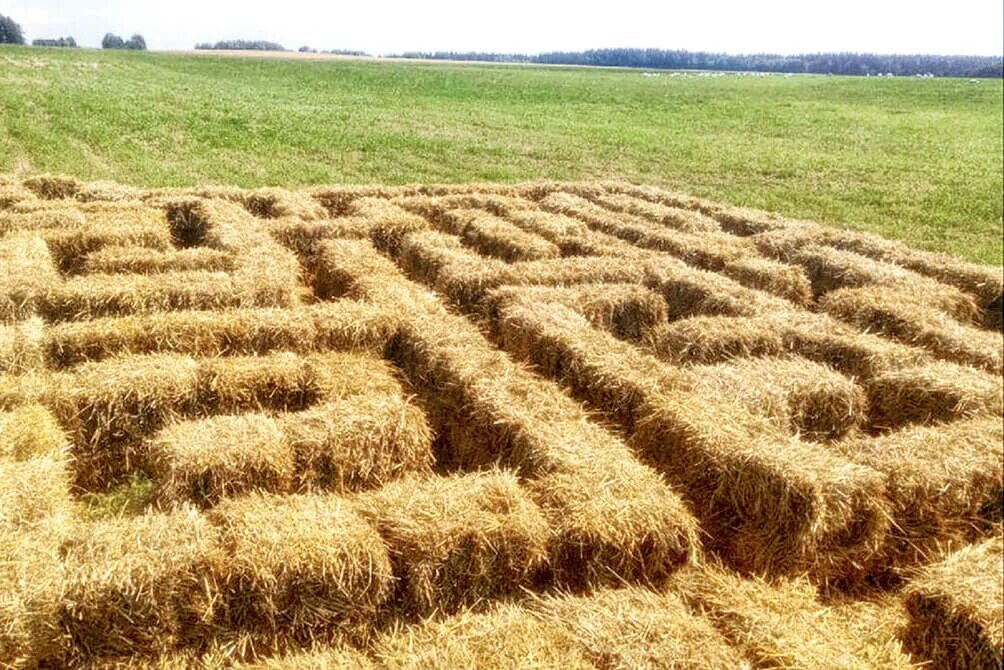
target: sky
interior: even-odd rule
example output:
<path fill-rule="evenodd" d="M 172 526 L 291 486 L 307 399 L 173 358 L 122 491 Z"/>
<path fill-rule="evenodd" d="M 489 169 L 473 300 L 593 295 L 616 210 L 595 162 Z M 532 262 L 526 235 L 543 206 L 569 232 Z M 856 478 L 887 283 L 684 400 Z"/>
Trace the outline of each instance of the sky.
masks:
<path fill-rule="evenodd" d="M 107 31 L 122 35 L 143 34 L 151 50 L 191 49 L 195 43 L 225 39 L 268 39 L 292 49 L 307 45 L 320 49 L 354 49 L 376 54 L 436 50 L 534 53 L 556 50 L 570 51 L 607 47 L 629 47 L 721 51 L 731 53 L 769 52 L 786 54 L 831 51 L 997 55 L 1004 51 L 1004 3 L 1000 0 L 832 0 L 823 3 L 810 0 L 691 0 L 687 2 L 623 0 L 507 0 L 485 4 L 472 0 L 368 0 L 313 2 L 306 0 L 0 0 L 0 13 L 19 21 L 28 39 L 73 35 L 82 46 L 97 46 Z"/>

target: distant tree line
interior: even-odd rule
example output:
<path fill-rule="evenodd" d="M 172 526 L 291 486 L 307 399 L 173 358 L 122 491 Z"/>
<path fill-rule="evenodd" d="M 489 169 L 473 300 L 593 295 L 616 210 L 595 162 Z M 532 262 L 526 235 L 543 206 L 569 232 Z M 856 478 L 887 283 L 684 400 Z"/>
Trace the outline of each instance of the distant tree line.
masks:
<path fill-rule="evenodd" d="M 245 50 L 268 51 L 286 51 L 285 47 L 280 44 L 274 42 L 262 40 L 223 40 L 215 43 L 200 43 L 195 45 L 195 50 Z"/>
<path fill-rule="evenodd" d="M 120 37 L 112 33 L 107 33 L 102 40 L 102 49 L 109 49 L 140 50 L 146 50 L 147 46 L 145 40 L 142 35 L 135 34 L 128 40 L 124 40 Z"/>
<path fill-rule="evenodd" d="M 355 50 L 338 49 L 326 50 L 320 50 L 307 46 L 301 46 L 297 51 L 301 53 L 316 53 L 349 56 L 370 56 L 367 52 Z"/>
<path fill-rule="evenodd" d="M 66 37 L 53 38 L 38 38 L 32 40 L 32 46 L 41 47 L 66 47 L 75 48 L 78 46 L 75 40 L 71 35 Z"/>
<path fill-rule="evenodd" d="M 20 25 L 11 18 L 0 14 L 0 44 L 9 44 L 24 45 L 24 36 Z"/>
<path fill-rule="evenodd" d="M 625 49 L 598 49 L 579 52 L 551 52 L 535 55 L 468 52 L 408 52 L 398 55 L 405 58 L 437 59 L 546 64 L 631 67 L 647 69 L 681 69 L 853 75 L 895 75 L 899 76 L 931 74 L 937 76 L 964 77 L 1004 77 L 1004 56 L 988 56 L 889 55 L 849 53 L 829 53 L 794 55 L 760 54 L 737 55 L 711 52 L 692 52 L 683 50 Z"/>

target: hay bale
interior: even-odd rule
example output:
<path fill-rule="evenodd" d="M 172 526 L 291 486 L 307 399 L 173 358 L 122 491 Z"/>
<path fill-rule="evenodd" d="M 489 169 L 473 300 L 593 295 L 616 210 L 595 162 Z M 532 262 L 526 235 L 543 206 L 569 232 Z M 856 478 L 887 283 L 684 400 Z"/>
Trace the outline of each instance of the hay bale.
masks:
<path fill-rule="evenodd" d="M 472 309 L 481 301 L 486 290 L 504 283 L 511 273 L 508 265 L 498 259 L 484 258 L 463 247 L 455 237 L 435 232 L 423 232 L 406 235 L 399 245 L 399 260 L 405 272 L 447 296 L 457 304 Z"/>
<path fill-rule="evenodd" d="M 38 233 L 44 238 L 56 264 L 62 272 L 67 274 L 80 273 L 87 255 L 109 246 L 140 247 L 167 252 L 171 247 L 171 238 L 162 219 L 155 210 L 141 210 L 130 214 L 135 220 L 120 221 L 115 219 L 125 215 L 117 211 L 107 218 L 96 215 L 85 215 L 85 226 L 42 230 Z"/>
<path fill-rule="evenodd" d="M 991 332 L 961 323 L 940 311 L 922 303 L 906 292 L 874 287 L 844 289 L 827 294 L 820 302 L 820 307 L 827 313 L 860 329 L 878 333 L 907 344 L 922 347 L 939 358 L 981 368 L 999 374 L 1002 368 L 1004 341 L 1000 332 Z"/>
<path fill-rule="evenodd" d="M 420 395 L 445 448 L 439 457 L 442 464 L 472 469 L 501 463 L 520 472 L 555 532 L 550 551 L 552 568 L 558 582 L 578 586 L 637 580 L 659 581 L 697 552 L 696 523 L 677 496 L 651 470 L 634 461 L 622 443 L 610 433 L 588 421 L 586 413 L 556 387 L 533 376 L 488 344 L 473 325 L 458 316 L 415 317 L 389 344 L 388 353 L 405 372 Z"/>
<path fill-rule="evenodd" d="M 892 524 L 887 544 L 875 566 L 880 571 L 898 570 L 912 566 L 951 547 L 956 547 L 986 531 L 989 523 L 1000 520 L 1004 461 L 1004 429 L 998 416 L 956 420 L 943 426 L 912 426 L 877 437 L 861 437 L 836 443 L 831 447 L 849 459 L 882 473 L 886 480 L 886 496 L 892 503 Z"/>
<path fill-rule="evenodd" d="M 267 219 L 274 219 L 284 217 L 294 217 L 304 220 L 318 220 L 328 218 L 327 210 L 307 194 L 300 192 L 271 187 L 258 189 L 245 193 L 243 204 L 254 216 Z"/>
<path fill-rule="evenodd" d="M 711 233 L 721 231 L 720 227 L 715 220 L 696 211 L 672 207 L 633 197 L 629 195 L 611 194 L 592 197 L 591 200 L 606 209 L 642 217 L 678 231 L 693 233 Z"/>
<path fill-rule="evenodd" d="M 880 475 L 797 439 L 728 398 L 712 398 L 702 392 L 693 375 L 666 367 L 637 349 L 589 326 L 583 318 L 558 305 L 514 305 L 502 311 L 502 340 L 507 350 L 534 363 L 543 372 L 560 380 L 573 391 L 631 431 L 630 444 L 685 491 L 721 550 L 739 565 L 756 572 L 783 574 L 808 570 L 821 579 L 857 578 L 859 562 L 876 551 L 887 529 Z"/>
<path fill-rule="evenodd" d="M 240 664 L 233 666 L 242 670 L 377 670 L 378 666 L 365 654 L 349 646 L 336 646 L 307 652 L 296 652 L 281 656 L 262 659 L 256 662 L 245 664 Z M 189 666 L 181 666 L 176 670 L 183 670 Z"/>
<path fill-rule="evenodd" d="M 508 262 L 538 260 L 561 257 L 561 251 L 556 245 L 501 218 L 476 210 L 456 210 L 450 212 L 450 218 L 456 222 L 454 230 L 448 231 L 461 237 L 464 243 L 484 254 Z"/>
<path fill-rule="evenodd" d="M 7 532 L 37 530 L 46 531 L 49 525 L 68 524 L 73 503 L 70 494 L 70 478 L 68 460 L 64 451 L 60 449 L 54 452 L 19 461 L 0 460 L 0 528 Z"/>
<path fill-rule="evenodd" d="M 164 312 L 59 323 L 48 328 L 44 337 L 45 358 L 52 367 L 63 368 L 125 354 L 176 353 L 204 357 L 262 354 L 280 350 L 306 353 L 318 347 L 339 340 L 334 317 L 340 316 L 336 305 L 328 309 L 284 310 L 267 308 L 205 311 Z M 327 325 L 323 338 L 316 327 L 322 315 Z M 348 310 L 345 318 L 363 316 L 357 311 Z M 358 328 L 365 335 L 365 321 Z M 356 339 L 355 334 L 347 334 L 346 339 Z"/>
<path fill-rule="evenodd" d="M 585 651 L 578 647 L 567 629 L 558 623 L 545 621 L 523 608 L 512 604 L 497 604 L 488 611 L 479 613 L 463 612 L 440 620 L 430 619 L 418 624 L 389 631 L 380 637 L 373 645 L 373 654 L 380 666 L 392 670 L 436 670 L 442 668 L 516 668 L 530 670 L 594 670 L 596 666 L 589 661 Z"/>
<path fill-rule="evenodd" d="M 767 292 L 785 299 L 800 307 L 808 307 L 812 302 L 813 296 L 810 282 L 804 270 L 798 266 L 786 264 L 759 257 L 749 256 L 728 262 L 722 269 L 723 273 L 746 287 Z"/>
<path fill-rule="evenodd" d="M 10 208 L 23 201 L 28 200 L 34 200 L 36 197 L 34 193 L 27 189 L 17 184 L 10 184 L 0 183 L 0 212 Z"/>
<path fill-rule="evenodd" d="M 234 261 L 230 254 L 222 251 L 205 247 L 198 247 L 169 251 L 131 246 L 107 246 L 88 254 L 83 262 L 82 271 L 88 274 L 157 274 L 174 271 L 187 271 L 200 270 L 214 272 L 225 272 L 233 269 Z"/>
<path fill-rule="evenodd" d="M 386 542 L 398 581 L 397 604 L 403 611 L 420 616 L 442 613 L 447 614 L 488 601 L 512 596 L 530 585 L 538 572 L 547 565 L 550 530 L 543 514 L 512 474 L 504 472 L 484 472 L 426 479 L 407 478 L 354 498 L 360 513 L 371 522 Z"/>
<path fill-rule="evenodd" d="M 645 348 L 660 358 L 675 364 L 710 364 L 723 363 L 730 360 L 764 356 L 779 356 L 786 352 L 784 338 L 773 324 L 764 319 L 755 317 L 696 316 L 682 319 L 656 327 L 649 331 L 644 339 Z"/>
<path fill-rule="evenodd" d="M 83 202 L 93 202 L 97 201 L 106 202 L 134 201 L 139 200 L 141 193 L 139 189 L 109 181 L 99 181 L 81 184 L 73 195 L 77 200 Z"/>
<path fill-rule="evenodd" d="M 24 461 L 35 457 L 58 454 L 66 447 L 66 438 L 54 417 L 41 405 L 25 405 L 9 411 L 0 411 L 0 460 Z"/>
<path fill-rule="evenodd" d="M 695 382 L 695 392 L 712 396 L 728 396 L 755 414 L 769 418 L 782 428 L 798 433 L 806 439 L 817 441 L 829 441 L 842 438 L 865 424 L 867 418 L 868 400 L 864 390 L 852 380 L 824 365 L 796 357 L 787 359 L 765 358 L 740 360 L 725 364 L 692 367 L 689 371 Z"/>
<path fill-rule="evenodd" d="M 43 209 L 35 212 L 0 212 L 0 234 L 6 235 L 19 232 L 28 233 L 36 233 L 51 229 L 78 228 L 84 226 L 86 222 L 83 214 L 75 209 Z"/>
<path fill-rule="evenodd" d="M 22 182 L 24 186 L 42 198 L 46 200 L 72 198 L 82 186 L 76 178 L 44 174 L 27 178 Z"/>
<path fill-rule="evenodd" d="M 751 290 L 720 274 L 694 268 L 674 259 L 656 261 L 645 264 L 644 284 L 662 295 L 667 303 L 669 320 L 695 316 L 724 316 L 747 317 L 793 310 L 791 303 L 759 291 Z"/>
<path fill-rule="evenodd" d="M 47 245 L 40 236 L 29 234 L 16 234 L 0 238 L 0 322 L 9 322 L 29 319 L 35 315 L 41 295 L 60 282 L 60 278 Z"/>
<path fill-rule="evenodd" d="M 353 200 L 346 210 L 349 214 L 367 219 L 372 223 L 371 240 L 376 248 L 393 256 L 397 256 L 400 243 L 403 237 L 410 233 L 430 230 L 430 223 L 423 218 L 407 211 L 388 201 L 368 197 Z"/>
<path fill-rule="evenodd" d="M 146 443 L 146 464 L 154 484 L 154 497 L 163 506 L 171 506 L 191 501 L 202 507 L 212 506 L 224 498 L 252 491 L 289 492 L 293 489 L 294 454 L 277 421 L 270 417 L 255 413 L 233 416 L 219 416 L 200 420 L 176 422 L 165 427 Z"/>
<path fill-rule="evenodd" d="M 540 236 L 558 246 L 561 250 L 563 255 L 575 255 L 580 249 L 582 240 L 588 235 L 589 229 L 587 225 L 579 220 L 566 215 L 529 209 L 512 209 L 504 215 L 507 220 L 526 231 Z"/>
<path fill-rule="evenodd" d="M 528 606 L 536 616 L 565 630 L 578 649 L 597 667 L 710 670 L 714 668 L 740 668 L 747 665 L 746 661 L 731 647 L 704 617 L 691 613 L 683 602 L 674 594 L 657 592 L 636 586 L 598 591 L 587 596 L 549 596 L 532 600 Z"/>
<path fill-rule="evenodd" d="M 756 667 L 839 668 L 916 668 L 911 659 L 895 641 L 878 635 L 862 635 L 846 623 L 846 616 L 819 604 L 815 587 L 803 579 L 783 580 L 771 583 L 755 579 L 744 579 L 735 574 L 714 566 L 684 570 L 675 575 L 670 587 L 694 610 L 706 616 L 715 628 Z"/>
<path fill-rule="evenodd" d="M 332 496 L 278 496 L 255 494 L 242 498 L 225 500 L 210 512 L 210 519 L 218 529 L 226 560 L 216 564 L 216 578 L 222 586 L 221 625 L 234 633 L 250 633 L 253 652 L 266 654 L 285 651 L 290 645 L 364 639 L 374 626 L 377 611 L 392 594 L 393 575 L 387 550 L 379 534 L 342 499 Z M 245 655 L 248 649 L 236 649 L 238 655 Z"/>
<path fill-rule="evenodd" d="M 306 308 L 317 334 L 317 348 L 324 350 L 349 351 L 381 353 L 399 326 L 401 313 L 365 301 L 341 300 L 333 303 L 319 303 Z M 439 303 L 426 292 L 421 297 L 440 307 Z M 393 300 L 414 300 L 405 295 Z"/>
<path fill-rule="evenodd" d="M 870 405 L 869 419 L 871 428 L 876 431 L 885 431 L 913 423 L 929 424 L 946 422 L 980 415 L 1001 416 L 1004 412 L 1002 377 L 968 367 L 945 362 L 932 362 L 925 365 L 889 370 L 870 379 L 865 383 Z"/>
<path fill-rule="evenodd" d="M 22 374 L 44 366 L 44 358 L 42 350 L 42 345 L 44 326 L 40 318 L 35 317 L 22 321 L 15 322 L 9 325 L 0 324 L 0 373 Z"/>
<path fill-rule="evenodd" d="M 428 474 L 434 461 L 432 449 L 434 435 L 422 410 L 396 391 L 391 393 L 365 393 L 331 401 L 305 411 L 280 417 L 279 422 L 285 440 L 293 454 L 296 468 L 295 485 L 298 490 L 331 490 L 339 492 L 356 491 L 377 487 L 406 474 Z"/>
<path fill-rule="evenodd" d="M 366 240 L 370 239 L 375 224 L 371 220 L 358 217 L 346 217 L 317 221 L 307 221 L 297 218 L 285 217 L 264 222 L 262 226 L 278 243 L 291 250 L 301 259 L 308 262 L 316 255 L 318 246 L 322 241 L 330 239 L 347 239 Z"/>
<path fill-rule="evenodd" d="M 99 490 L 109 486 L 119 478 L 142 465 L 144 460 L 143 439 L 164 425 L 168 420 L 194 411 L 199 395 L 199 367 L 195 360 L 185 356 L 154 355 L 118 358 L 99 363 L 87 363 L 80 366 L 71 374 L 62 374 L 48 382 L 47 402 L 69 434 L 75 463 L 76 484 L 88 490 Z"/>
<path fill-rule="evenodd" d="M 904 640 L 909 649 L 939 666 L 993 669 L 1001 667 L 1004 657 L 1004 614 L 1000 605 L 1004 598 L 1004 579 L 1000 568 L 1004 559 L 1004 543 L 999 535 L 978 545 L 966 547 L 924 570 L 907 586 L 906 605 L 912 619 Z"/>
<path fill-rule="evenodd" d="M 169 514 L 153 513 L 85 524 L 66 546 L 67 581 L 60 622 L 72 641 L 72 658 L 78 661 L 113 656 L 137 655 L 149 657 L 182 645 L 197 644 L 210 634 L 219 590 L 214 580 L 213 569 L 220 559 L 217 531 L 194 510 L 182 508 Z"/>
<path fill-rule="evenodd" d="M 664 324 L 667 318 L 665 301 L 651 290 L 632 284 L 585 284 L 569 287 L 503 286 L 488 293 L 485 300 L 489 318 L 497 319 L 499 306 L 515 300 L 528 300 L 543 303 L 554 303 L 561 304 L 583 315 L 596 327 L 603 328 L 623 339 L 637 340 L 655 328 Z"/>

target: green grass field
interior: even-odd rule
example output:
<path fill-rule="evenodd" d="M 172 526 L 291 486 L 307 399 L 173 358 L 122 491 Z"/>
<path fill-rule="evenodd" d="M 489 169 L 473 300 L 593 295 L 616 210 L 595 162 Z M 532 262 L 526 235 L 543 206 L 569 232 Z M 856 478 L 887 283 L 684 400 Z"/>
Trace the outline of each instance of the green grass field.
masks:
<path fill-rule="evenodd" d="M 243 186 L 329 183 L 507 181 L 619 177 L 671 187 L 702 196 L 860 228 L 984 262 L 1002 262 L 1002 81 L 804 77 L 643 77 L 639 71 L 350 61 L 315 61 L 18 48 L 0 48 L 0 172 L 61 172 L 88 180 L 104 178 L 146 186 L 224 183 Z"/>

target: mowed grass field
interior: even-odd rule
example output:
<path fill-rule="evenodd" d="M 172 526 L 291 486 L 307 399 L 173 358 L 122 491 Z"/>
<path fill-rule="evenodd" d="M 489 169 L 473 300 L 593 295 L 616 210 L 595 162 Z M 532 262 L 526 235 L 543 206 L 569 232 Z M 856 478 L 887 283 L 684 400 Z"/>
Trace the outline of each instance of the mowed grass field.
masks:
<path fill-rule="evenodd" d="M 617 177 L 663 186 L 697 195 L 871 231 L 980 262 L 1000 264 L 1002 252 L 1002 83 L 998 80 L 869 79 L 837 77 L 643 76 L 640 71 L 354 61 L 316 61 L 10 48 L 0 50 L 0 172 L 69 174 L 85 180 L 110 179 L 146 187 L 214 182 L 243 186 L 312 184 L 504 181 Z"/>

